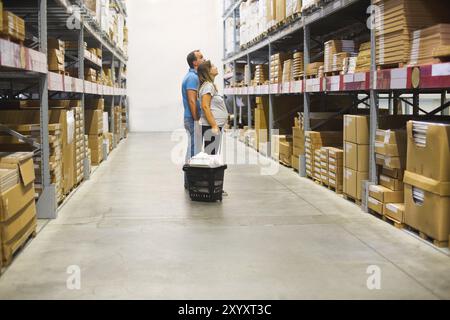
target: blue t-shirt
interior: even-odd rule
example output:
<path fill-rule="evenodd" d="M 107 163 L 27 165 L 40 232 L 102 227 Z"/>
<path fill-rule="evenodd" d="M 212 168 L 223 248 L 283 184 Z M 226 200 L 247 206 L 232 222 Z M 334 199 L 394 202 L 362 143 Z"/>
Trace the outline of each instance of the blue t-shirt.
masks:
<path fill-rule="evenodd" d="M 182 84 L 182 91 L 184 110 L 184 118 L 192 118 L 192 116 L 188 100 L 187 90 L 195 90 L 197 93 L 199 86 L 199 80 L 196 69 L 191 68 L 187 74 L 184 78 Z M 201 114 L 200 104 L 197 98 L 196 102 L 197 104 L 198 113 L 199 117 Z"/>

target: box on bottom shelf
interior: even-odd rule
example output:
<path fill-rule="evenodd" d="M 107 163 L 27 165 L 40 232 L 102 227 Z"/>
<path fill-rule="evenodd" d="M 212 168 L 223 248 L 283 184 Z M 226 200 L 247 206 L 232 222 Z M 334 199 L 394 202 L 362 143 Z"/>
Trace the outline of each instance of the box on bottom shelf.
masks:
<path fill-rule="evenodd" d="M 383 210 L 383 214 L 393 220 L 399 223 L 404 223 L 405 206 L 404 203 L 386 203 L 388 204 L 384 204 Z"/>
<path fill-rule="evenodd" d="M 437 241 L 447 241 L 450 233 L 450 196 L 443 196 L 418 188 L 409 184 L 405 183 L 404 193 L 405 195 L 405 223 Z"/>

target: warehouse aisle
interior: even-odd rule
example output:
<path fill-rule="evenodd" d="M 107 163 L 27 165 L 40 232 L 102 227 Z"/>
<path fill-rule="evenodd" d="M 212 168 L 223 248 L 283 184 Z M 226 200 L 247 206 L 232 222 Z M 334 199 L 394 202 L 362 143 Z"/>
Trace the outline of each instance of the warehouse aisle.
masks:
<path fill-rule="evenodd" d="M 0 299 L 26 298 L 63 299 L 143 298 L 152 299 L 263 299 L 401 298 L 450 299 L 450 257 L 425 243 L 362 212 L 357 207 L 309 181 L 298 177 L 292 170 L 282 168 L 276 176 L 262 176 L 258 165 L 231 165 L 226 174 L 225 188 L 229 195 L 222 204 L 192 203 L 183 189 L 181 171 L 169 160 L 173 145 L 168 134 L 132 134 L 81 188 L 63 208 L 57 220 L 49 222 L 34 240 L 0 279 Z M 66 285 L 68 277 L 67 268 L 74 265 L 81 268 L 81 289 L 69 290 Z M 381 271 L 381 290 L 368 290 L 367 283 L 369 266 L 378 266 Z"/>

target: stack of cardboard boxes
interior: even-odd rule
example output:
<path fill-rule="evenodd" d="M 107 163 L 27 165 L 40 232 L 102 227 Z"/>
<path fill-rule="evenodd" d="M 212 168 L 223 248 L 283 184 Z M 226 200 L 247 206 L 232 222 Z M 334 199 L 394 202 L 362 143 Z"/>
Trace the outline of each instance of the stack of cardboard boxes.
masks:
<path fill-rule="evenodd" d="M 270 83 L 273 84 L 277 84 L 282 82 L 283 76 L 283 67 L 284 61 L 289 59 L 288 55 L 287 55 L 283 53 L 278 53 L 271 56 L 270 67 Z"/>
<path fill-rule="evenodd" d="M 292 136 L 285 136 L 284 135 L 285 139 L 282 139 L 279 143 L 279 161 L 286 166 L 291 167 L 292 161 L 293 144 L 292 140 Z"/>
<path fill-rule="evenodd" d="M 128 134 L 127 117 L 127 112 L 125 107 L 122 107 L 122 116 L 121 129 L 122 137 L 123 139 L 127 138 Z"/>
<path fill-rule="evenodd" d="M 91 68 L 86 68 L 85 71 L 85 80 L 88 81 L 96 83 L 97 81 L 97 71 L 95 69 Z"/>
<path fill-rule="evenodd" d="M 292 59 L 289 59 L 284 61 L 283 67 L 282 82 L 290 82 L 292 79 L 292 75 L 293 75 L 292 71 L 293 61 Z"/>
<path fill-rule="evenodd" d="M 327 160 L 328 164 L 328 186 L 335 189 L 336 193 L 342 193 L 343 189 L 343 163 L 344 165 L 343 156 L 343 150 L 338 148 L 332 147 L 328 147 L 328 156 Z"/>
<path fill-rule="evenodd" d="M 75 151 L 75 114 L 71 107 L 64 107 L 51 109 L 50 114 L 50 123 L 60 124 L 62 136 L 63 168 L 63 191 L 65 195 L 69 194 L 72 190 L 75 184 L 74 170 L 75 164 L 75 157 L 74 159 Z"/>
<path fill-rule="evenodd" d="M 442 246 L 449 240 L 450 228 L 450 148 L 450 124 L 420 122 L 410 120 L 407 124 L 407 162 L 404 180 L 405 188 L 405 223 L 410 226 L 433 239 L 436 245 Z"/>
<path fill-rule="evenodd" d="M 381 66 L 386 65 L 401 64 L 405 64 L 410 60 L 411 36 L 413 31 L 435 25 L 437 23 L 448 21 L 448 9 L 445 1 L 437 0 L 373 0 L 373 4 L 377 5 L 381 13 L 375 15 L 376 31 L 376 46 L 377 50 L 376 57 L 376 63 Z"/>
<path fill-rule="evenodd" d="M 349 54 L 355 52 L 355 44 L 353 40 L 331 40 L 324 43 L 324 72 L 341 71 L 342 69 L 342 62 L 343 58 L 349 57 Z"/>
<path fill-rule="evenodd" d="M 58 39 L 53 38 L 49 38 L 48 41 L 48 67 L 49 71 L 51 71 L 63 73 L 65 70 L 65 43 L 62 41 Z"/>
<path fill-rule="evenodd" d="M 368 180 L 369 158 L 369 119 L 367 116 L 355 115 L 344 115 L 344 176 L 343 193 L 348 197 L 357 201 L 361 200 L 362 189 L 363 181 Z"/>
<path fill-rule="evenodd" d="M 102 98 L 97 100 L 93 100 L 89 102 L 89 109 L 85 111 L 86 121 L 86 127 L 85 132 L 88 136 L 88 143 L 91 153 L 91 164 L 95 165 L 99 165 L 103 160 L 103 151 L 102 147 L 103 143 L 103 116 L 104 102 Z"/>
<path fill-rule="evenodd" d="M 256 107 L 254 111 L 255 127 L 255 137 L 256 149 L 264 152 L 266 150 L 266 146 L 268 142 L 268 101 L 267 97 L 256 97 Z"/>
<path fill-rule="evenodd" d="M 404 166 L 406 155 L 406 131 L 402 130 L 385 130 L 377 129 L 376 136 L 375 149 L 377 162 L 381 167 L 381 173 L 379 176 L 379 181 L 380 185 L 370 185 L 369 190 L 368 207 L 379 214 L 384 215 L 390 219 L 398 223 L 403 223 L 404 219 L 403 215 L 404 211 L 404 194 L 402 178 L 403 178 Z"/>
<path fill-rule="evenodd" d="M 297 52 L 293 54 L 293 66 L 292 71 L 293 75 L 292 75 L 294 80 L 296 80 L 300 79 L 301 76 L 302 78 L 304 71 L 304 59 L 303 52 Z"/>
<path fill-rule="evenodd" d="M 319 71 L 321 68 L 323 69 L 324 62 L 316 62 L 314 63 L 309 63 L 306 67 L 306 76 L 316 77 L 319 75 Z"/>
<path fill-rule="evenodd" d="M 299 118 L 295 118 L 295 125 L 292 129 L 293 147 L 291 165 L 295 170 L 299 171 L 299 160 L 300 156 L 304 155 L 305 153 L 305 140 L 304 131 L 302 127 L 301 126 Z"/>
<path fill-rule="evenodd" d="M 253 82 L 254 87 L 255 86 L 264 84 L 268 79 L 268 69 L 267 65 L 256 65 L 255 68 L 255 74 Z"/>
<path fill-rule="evenodd" d="M 84 178 L 84 163 L 85 153 L 84 136 L 85 132 L 84 127 L 84 116 L 83 111 L 81 107 L 74 107 L 75 123 L 75 139 L 74 158 L 75 162 L 74 171 L 74 180 L 75 184 L 79 184 Z"/>
<path fill-rule="evenodd" d="M 284 158 L 286 158 L 286 155 L 289 153 L 290 145 L 292 145 L 292 137 L 288 135 L 271 134 L 271 156 L 274 160 L 279 161 L 280 161 L 281 155 L 281 150 L 284 154 Z"/>
<path fill-rule="evenodd" d="M 421 65 L 441 62 L 441 59 L 435 57 L 435 48 L 445 47 L 450 45 L 450 24 L 439 24 L 434 26 L 419 30 L 414 31 L 412 35 L 412 39 L 410 56 L 409 65 Z"/>
<path fill-rule="evenodd" d="M 342 132 L 338 131 L 326 131 L 322 132 L 312 131 L 307 131 L 305 135 L 307 137 L 305 138 L 306 170 L 307 176 L 313 178 L 322 182 L 321 152 L 321 148 L 327 146 L 342 146 Z"/>
<path fill-rule="evenodd" d="M 34 182 L 35 178 L 34 171 L 34 167 L 32 158 L 33 154 L 28 152 L 18 152 L 14 153 L 0 153 L 0 236 L 1 256 L 0 260 L 6 265 L 10 264 L 14 253 L 36 232 L 37 222 L 36 211 Z"/>
<path fill-rule="evenodd" d="M 367 43 L 362 43 L 360 46 L 358 55 L 356 61 L 356 65 L 355 72 L 365 72 L 370 71 L 371 59 L 371 47 L 370 42 L 365 42 Z"/>
<path fill-rule="evenodd" d="M 6 10 L 2 12 L 2 24 L 0 24 L 2 27 L 1 32 L 5 35 L 15 40 L 21 41 L 25 41 L 25 21 L 11 12 Z M 0 6 L 3 7 L 3 6 L 0 2 Z"/>

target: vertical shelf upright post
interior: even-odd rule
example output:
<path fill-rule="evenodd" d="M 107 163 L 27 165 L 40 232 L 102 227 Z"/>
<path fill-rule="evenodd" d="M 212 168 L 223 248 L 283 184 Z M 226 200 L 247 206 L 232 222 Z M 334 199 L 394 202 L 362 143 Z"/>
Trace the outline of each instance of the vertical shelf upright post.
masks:
<path fill-rule="evenodd" d="M 84 79 L 84 74 L 85 66 L 84 62 L 85 57 L 84 38 L 84 26 L 81 22 L 80 29 L 78 35 L 78 79 Z M 85 139 L 83 139 L 84 152 L 83 157 L 84 177 L 85 181 L 90 179 L 90 165 L 89 160 L 87 157 L 87 151 L 86 153 L 88 147 L 86 143 Z M 85 118 L 85 95 L 84 90 L 81 94 L 81 105 L 84 123 L 83 125 L 84 129 L 86 125 Z M 85 134 L 85 132 L 82 133 Z"/>
<path fill-rule="evenodd" d="M 369 178 L 368 183 L 365 184 L 365 192 L 362 192 L 365 196 L 362 202 L 364 211 L 368 212 L 368 186 L 371 184 L 378 184 L 378 180 L 376 168 L 375 155 L 375 145 L 376 131 L 378 128 L 378 122 L 379 100 L 378 93 L 376 89 L 376 76 L 377 72 L 376 63 L 376 30 L 374 24 L 370 29 L 371 54 L 370 93 L 370 118 L 369 141 Z M 373 17 L 376 13 L 376 10 L 372 8 L 371 14 Z"/>
<path fill-rule="evenodd" d="M 48 128 L 49 122 L 48 91 L 48 74 L 43 74 L 39 76 L 40 110 L 40 127 L 41 161 L 42 193 L 37 202 L 37 216 L 41 219 L 55 219 L 57 216 L 57 211 L 56 190 L 55 186 L 51 184 L 50 177 L 50 170 L 49 166 L 50 162 L 49 137 L 49 132 Z M 39 0 L 38 18 L 39 24 L 39 48 L 41 52 L 47 56 L 48 45 L 47 42 L 47 0 Z"/>
<path fill-rule="evenodd" d="M 236 97 L 236 93 L 234 93 L 233 96 L 233 127 L 234 133 L 237 128 L 237 110 Z M 233 61 L 233 85 L 237 84 L 236 83 L 236 61 Z"/>
<path fill-rule="evenodd" d="M 306 81 L 306 72 L 307 66 L 310 62 L 310 26 L 305 24 L 305 20 L 303 17 L 304 31 L 304 53 L 303 51 L 304 57 L 304 74 L 303 81 Z M 305 92 L 304 91 L 303 98 L 304 107 L 303 116 L 304 142 L 306 144 L 306 131 L 310 131 L 310 97 L 309 93 Z M 300 176 L 305 177 L 307 176 L 306 171 L 306 155 L 301 155 L 299 159 L 300 161 L 300 171 L 299 169 Z"/>
<path fill-rule="evenodd" d="M 248 129 L 252 129 L 252 114 L 251 101 L 251 97 L 249 93 L 247 91 L 247 111 Z M 251 71 L 250 56 L 251 55 L 247 54 L 247 60 L 248 72 L 249 74 L 247 75 L 249 80 L 251 79 Z"/>
<path fill-rule="evenodd" d="M 445 104 L 447 100 L 446 97 L 447 93 L 446 90 L 443 90 L 441 93 L 441 105 L 444 105 Z M 442 111 L 441 114 L 442 115 L 448 115 L 446 116 L 450 115 L 450 108 L 448 107 Z"/>
<path fill-rule="evenodd" d="M 110 125 L 113 138 L 113 148 L 116 148 L 117 144 L 115 132 L 115 114 L 114 110 L 115 104 L 115 99 L 114 92 L 111 96 L 111 106 Z M 114 88 L 115 78 L 115 58 L 112 52 L 111 55 L 111 70 L 112 82 Z"/>
<path fill-rule="evenodd" d="M 271 56 L 273 55 L 272 50 L 272 44 L 269 42 L 268 48 L 269 47 L 268 53 L 269 57 L 268 56 L 269 84 L 269 109 L 268 130 L 268 137 L 266 140 L 268 141 L 267 148 L 267 155 L 268 157 L 272 157 L 272 149 L 271 151 L 272 143 L 272 133 L 274 126 L 274 122 L 273 105 L 274 103 L 273 98 L 274 98 L 272 93 L 271 92 L 270 72 L 271 68 Z"/>

